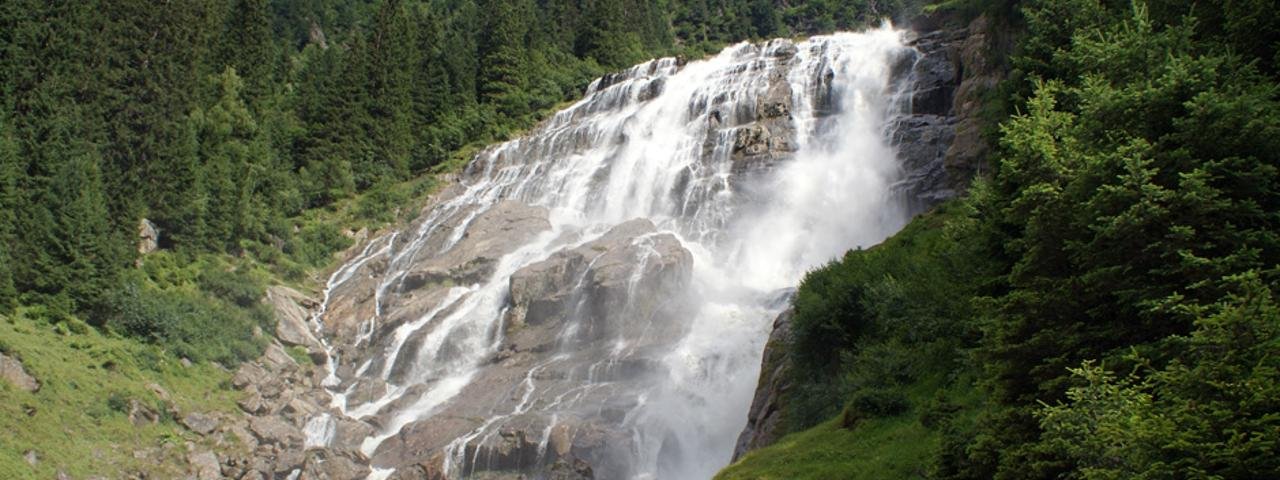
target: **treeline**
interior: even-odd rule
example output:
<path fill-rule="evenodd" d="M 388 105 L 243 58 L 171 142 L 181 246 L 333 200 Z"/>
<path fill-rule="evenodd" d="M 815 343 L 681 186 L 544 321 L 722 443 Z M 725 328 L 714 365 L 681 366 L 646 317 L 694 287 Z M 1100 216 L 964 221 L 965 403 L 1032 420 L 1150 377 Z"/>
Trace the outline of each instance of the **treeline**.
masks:
<path fill-rule="evenodd" d="M 991 135 L 998 146 L 990 176 L 977 180 L 966 197 L 879 248 L 851 254 L 807 277 L 795 301 L 796 391 L 790 418 L 795 429 L 807 428 L 840 412 L 844 426 L 855 429 L 861 420 L 915 414 L 940 442 L 928 473 L 931 478 L 959 479 L 1276 478 L 1280 470 L 1280 309 L 1277 305 L 1280 254 L 1280 79 L 1277 74 L 1280 21 L 1267 1 L 1214 3 L 1171 1 L 1030 0 L 1018 2 L 954 2 L 995 14 L 1018 39 L 1009 79 L 1001 90 L 1012 110 Z"/>

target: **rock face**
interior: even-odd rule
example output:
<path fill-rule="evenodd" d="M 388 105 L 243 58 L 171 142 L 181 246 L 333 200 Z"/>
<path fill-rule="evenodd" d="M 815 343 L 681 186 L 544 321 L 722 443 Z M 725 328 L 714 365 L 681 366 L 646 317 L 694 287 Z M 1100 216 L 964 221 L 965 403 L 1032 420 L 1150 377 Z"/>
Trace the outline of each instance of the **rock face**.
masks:
<path fill-rule="evenodd" d="M 995 46 L 992 25 L 984 14 L 963 27 L 948 25 L 953 20 L 942 16 L 917 19 L 913 45 L 921 55 L 898 66 L 896 75 L 910 80 L 914 87 L 907 97 L 910 106 L 894 125 L 892 134 L 906 175 L 897 188 L 918 212 L 963 192 L 971 181 L 985 169 L 989 146 L 982 136 L 982 95 L 997 86 L 1004 76 L 1004 68 L 993 59 L 993 51 L 1007 51 L 1008 46 Z M 786 393 L 790 387 L 787 375 L 790 365 L 788 349 L 791 310 L 778 317 L 765 350 L 760 376 L 746 426 L 740 436 L 733 457 L 735 461 L 748 452 L 774 443 L 786 432 L 782 417 Z"/>
<path fill-rule="evenodd" d="M 21 363 L 16 359 L 0 353 L 0 378 L 8 382 L 18 388 L 30 392 L 34 392 L 40 389 L 40 384 L 35 378 L 28 374 Z"/>
<path fill-rule="evenodd" d="M 785 395 L 791 386 L 788 376 L 791 362 L 786 346 L 790 342 L 792 310 L 788 309 L 778 316 L 773 325 L 762 362 L 762 367 L 756 391 L 748 416 L 747 425 L 739 437 L 733 456 L 734 462 L 749 451 L 769 445 L 777 441 L 785 431 L 782 409 Z"/>
<path fill-rule="evenodd" d="M 580 390 L 588 376 L 617 378 L 617 388 L 633 388 L 637 397 L 642 394 L 643 383 L 624 383 L 652 372 L 658 362 L 632 359 L 609 365 L 600 362 L 623 339 L 645 338 L 637 333 L 645 330 L 650 340 L 637 342 L 631 348 L 656 350 L 685 327 L 672 312 L 691 276 L 692 256 L 670 233 L 660 233 L 649 220 L 633 220 L 617 225 L 593 240 L 563 248 L 546 259 L 521 268 L 510 276 L 505 338 L 495 355 L 457 397 L 466 401 L 446 403 L 430 418 L 406 425 L 371 455 L 374 465 L 396 467 L 403 478 L 440 478 L 445 460 L 461 460 L 463 475 L 469 475 L 473 464 L 487 471 L 553 471 L 560 478 L 591 478 L 593 465 L 613 474 L 604 478 L 623 478 L 603 441 L 628 442 L 626 435 L 611 428 L 612 416 L 629 409 L 612 398 L 584 392 L 558 406 L 556 424 L 550 425 L 544 416 L 532 414 L 526 402 L 509 403 L 520 397 L 523 386 L 537 383 L 539 396 L 549 402 Z M 485 435 L 467 435 L 480 427 Z"/>
<path fill-rule="evenodd" d="M 322 360 L 324 349 L 319 341 L 312 333 L 307 321 L 309 316 L 308 305 L 314 306 L 314 301 L 297 291 L 288 287 L 280 286 L 273 286 L 267 289 L 266 300 L 273 308 L 277 322 L 275 331 L 275 335 L 283 344 L 293 346 L 301 346 L 317 354 Z"/>
<path fill-rule="evenodd" d="M 953 111 L 956 121 L 956 136 L 947 151 L 945 165 L 952 188 L 961 189 L 966 187 L 970 179 L 987 169 L 986 157 L 990 150 L 990 144 L 983 138 L 982 95 L 996 87 L 1005 75 L 1004 67 L 996 59 L 1000 57 L 993 52 L 1010 51 L 1011 47 L 1007 45 L 997 45 L 997 36 L 989 18 L 982 14 L 968 25 L 963 42 L 960 46 L 959 57 L 964 79 L 956 89 Z"/>
<path fill-rule="evenodd" d="M 899 75 L 909 78 L 914 87 L 907 99 L 911 106 L 894 127 L 893 134 L 906 175 L 899 187 L 918 212 L 963 192 L 974 177 L 984 170 L 989 147 L 982 135 L 982 95 L 996 86 L 1003 77 L 1003 67 L 991 59 L 992 43 L 991 24 L 985 16 L 979 16 L 966 27 L 948 26 L 948 18 L 928 17 L 915 22 L 919 30 L 911 43 L 921 55 L 898 67 Z"/>

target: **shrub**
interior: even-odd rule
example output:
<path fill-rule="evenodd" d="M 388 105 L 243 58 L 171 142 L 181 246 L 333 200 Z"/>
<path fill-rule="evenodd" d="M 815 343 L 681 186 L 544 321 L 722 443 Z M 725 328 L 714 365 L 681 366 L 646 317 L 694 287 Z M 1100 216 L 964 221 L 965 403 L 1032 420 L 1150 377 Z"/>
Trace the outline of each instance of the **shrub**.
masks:
<path fill-rule="evenodd" d="M 136 279 L 130 279 L 116 292 L 111 303 L 111 314 L 107 325 L 116 332 L 164 347 L 176 355 L 196 361 L 216 361 L 232 365 L 255 357 L 262 352 L 263 340 L 254 337 L 254 326 L 269 326 L 271 315 L 260 307 L 249 309 L 238 308 L 233 304 L 208 298 L 197 292 L 179 288 L 158 289 Z"/>
<path fill-rule="evenodd" d="M 313 267 L 322 267 L 331 261 L 334 253 L 346 248 L 351 244 L 352 240 L 343 235 L 337 226 L 329 223 L 312 223 L 304 226 L 286 244 L 284 250 L 293 260 L 301 264 Z"/>

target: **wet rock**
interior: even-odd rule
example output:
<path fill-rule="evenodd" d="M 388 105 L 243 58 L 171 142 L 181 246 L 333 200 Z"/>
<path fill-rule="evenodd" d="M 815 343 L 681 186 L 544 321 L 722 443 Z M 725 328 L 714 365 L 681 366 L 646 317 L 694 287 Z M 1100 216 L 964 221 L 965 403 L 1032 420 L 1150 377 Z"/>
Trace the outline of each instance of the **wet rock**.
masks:
<path fill-rule="evenodd" d="M 785 433 L 782 416 L 783 397 L 791 387 L 788 372 L 791 362 L 785 346 L 790 342 L 792 310 L 788 309 L 776 318 L 765 351 L 756 391 L 748 415 L 747 425 L 739 436 L 733 457 L 734 462 L 747 452 L 773 444 Z"/>
<path fill-rule="evenodd" d="M 972 178 L 987 169 L 987 158 L 991 147 L 983 136 L 985 122 L 982 117 L 983 103 L 982 98 L 985 93 L 995 88 L 1004 77 L 1004 67 L 996 60 L 1000 51 L 1008 51 L 1011 47 L 996 44 L 990 19 L 984 14 L 974 19 L 967 27 L 967 34 L 960 48 L 959 56 L 964 78 L 956 90 L 953 107 L 956 120 L 956 136 L 946 154 L 945 165 L 952 188 L 963 190 Z"/>
<path fill-rule="evenodd" d="M 374 427 L 364 422 L 343 416 L 335 416 L 334 436 L 331 442 L 335 451 L 349 455 L 362 455 L 359 451 L 362 441 L 375 433 Z"/>
<path fill-rule="evenodd" d="M 571 314 L 588 321 L 584 334 L 596 338 L 611 337 L 619 331 L 627 328 L 626 321 L 635 317 L 642 317 L 659 307 L 664 300 L 677 297 L 676 293 L 688 282 L 692 269 L 692 256 L 672 234 L 656 233 L 656 227 L 648 219 L 636 219 L 616 226 L 599 238 L 574 248 L 560 251 L 543 261 L 525 267 L 511 276 L 509 282 L 512 307 L 508 322 L 512 326 L 537 325 L 566 320 Z M 637 286 L 630 284 L 634 277 L 638 282 Z"/>
<path fill-rule="evenodd" d="M 217 419 L 211 416 L 196 412 L 191 412 L 181 417 L 180 422 L 186 427 L 193 432 L 202 435 L 207 435 L 211 433 L 217 428 L 219 423 Z"/>
<path fill-rule="evenodd" d="M 29 392 L 35 392 L 39 390 L 40 384 L 37 380 L 26 372 L 21 362 L 14 358 L 0 353 L 0 378 L 20 389 Z"/>
<path fill-rule="evenodd" d="M 591 466 L 586 462 L 580 459 L 572 459 L 566 460 L 562 459 L 555 462 L 549 472 L 548 480 L 592 480 L 595 478 Z"/>

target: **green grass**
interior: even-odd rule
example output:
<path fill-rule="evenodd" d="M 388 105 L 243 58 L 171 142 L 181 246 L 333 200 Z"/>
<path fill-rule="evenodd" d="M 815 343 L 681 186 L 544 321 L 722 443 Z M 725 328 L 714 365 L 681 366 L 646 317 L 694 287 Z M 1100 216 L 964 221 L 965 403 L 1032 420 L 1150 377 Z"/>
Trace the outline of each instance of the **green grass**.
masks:
<path fill-rule="evenodd" d="M 926 470 L 928 459 L 940 440 L 914 419 L 904 415 L 894 418 L 867 420 L 854 429 L 841 428 L 838 417 L 809 430 L 786 436 L 776 444 L 751 453 L 716 476 L 716 480 L 788 480 L 792 479 L 839 480 L 858 478 L 879 479 L 920 477 Z"/>
<path fill-rule="evenodd" d="M 146 471 L 154 478 L 176 478 L 182 473 L 185 441 L 201 442 L 200 438 L 182 428 L 170 415 L 168 405 L 148 385 L 163 387 L 180 414 L 188 412 L 234 412 L 237 393 L 226 387 L 231 374 L 207 363 L 183 367 L 177 359 L 155 347 L 132 340 L 106 336 L 72 318 L 54 324 L 46 320 L 38 309 L 24 309 L 11 316 L 0 316 L 0 350 L 21 360 L 28 373 L 40 380 L 41 388 L 32 394 L 0 380 L 0 477 L 5 479 L 54 478 L 60 470 L 77 479 L 93 475 L 109 478 L 123 478 L 127 472 Z M 134 400 L 161 414 L 159 422 L 134 426 L 127 416 L 129 401 Z M 134 450 L 156 447 L 154 457 L 142 461 L 133 457 Z M 34 469 L 23 459 L 24 453 L 33 449 L 40 460 Z"/>
<path fill-rule="evenodd" d="M 942 432 L 936 425 L 926 426 L 921 414 L 937 409 L 938 399 L 943 399 L 957 410 L 948 416 L 950 422 L 968 424 L 974 421 L 981 398 L 980 392 L 968 380 L 947 382 L 942 375 L 936 375 L 905 387 L 905 393 L 910 406 L 907 411 L 894 416 L 862 419 L 854 422 L 851 428 L 842 427 L 845 415 L 841 414 L 815 427 L 785 436 L 773 445 L 751 452 L 719 473 L 714 480 L 837 480 L 926 478 L 941 444 Z"/>

